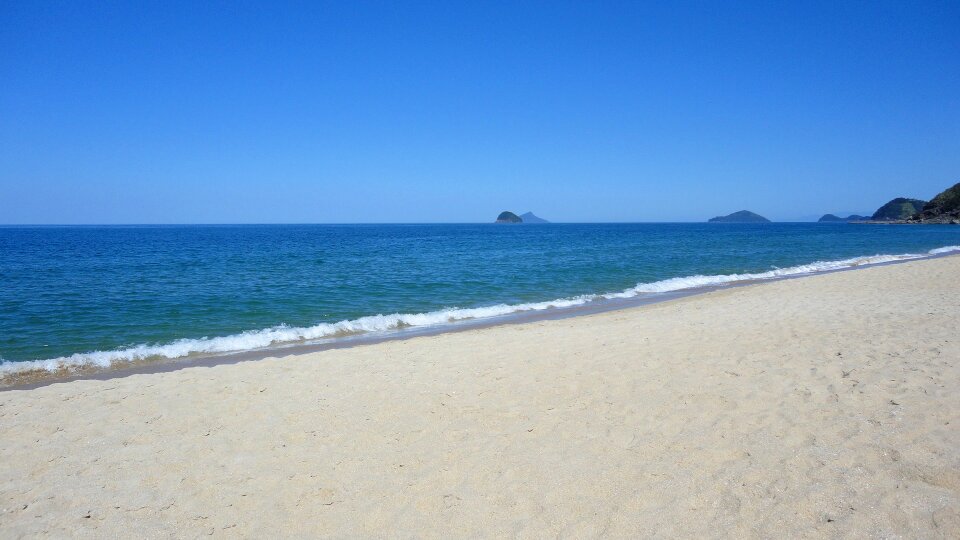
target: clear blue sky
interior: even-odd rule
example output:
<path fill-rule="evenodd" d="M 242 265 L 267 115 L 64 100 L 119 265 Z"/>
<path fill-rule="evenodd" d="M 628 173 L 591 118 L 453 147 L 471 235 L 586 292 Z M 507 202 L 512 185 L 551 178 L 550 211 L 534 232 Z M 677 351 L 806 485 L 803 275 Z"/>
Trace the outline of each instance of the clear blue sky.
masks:
<path fill-rule="evenodd" d="M 894 196 L 927 198 L 960 180 L 960 2 L 701 2 L 664 5 L 642 2 L 509 2 L 363 3 L 43 2 L 0 2 L 0 223 L 490 222 L 501 210 L 528 211 L 556 221 L 696 221 L 746 208 L 779 220 L 842 211 L 871 211 Z"/>

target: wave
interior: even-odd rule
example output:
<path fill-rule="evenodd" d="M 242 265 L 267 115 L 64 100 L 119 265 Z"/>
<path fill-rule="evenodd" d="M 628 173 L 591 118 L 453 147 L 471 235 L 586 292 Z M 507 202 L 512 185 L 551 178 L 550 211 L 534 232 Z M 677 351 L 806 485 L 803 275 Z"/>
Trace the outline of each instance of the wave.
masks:
<path fill-rule="evenodd" d="M 721 286 L 739 282 L 770 280 L 929 257 L 960 251 L 960 246 L 946 246 L 921 254 L 877 255 L 830 261 L 822 261 L 758 273 L 715 275 L 697 275 L 672 278 L 649 283 L 642 283 L 620 292 L 584 295 L 536 303 L 506 304 L 474 308 L 452 308 L 427 313 L 376 315 L 332 323 L 324 323 L 308 327 L 291 327 L 284 325 L 220 337 L 178 340 L 165 344 L 145 344 L 123 349 L 82 353 L 52 359 L 25 361 L 0 361 L 0 378 L 19 373 L 38 371 L 58 372 L 92 368 L 109 368 L 146 360 L 176 359 L 194 355 L 240 352 L 355 335 L 381 333 L 413 327 L 426 328 L 479 319 L 487 319 L 518 313 L 575 307 L 597 301 L 634 298 L 640 296 Z"/>

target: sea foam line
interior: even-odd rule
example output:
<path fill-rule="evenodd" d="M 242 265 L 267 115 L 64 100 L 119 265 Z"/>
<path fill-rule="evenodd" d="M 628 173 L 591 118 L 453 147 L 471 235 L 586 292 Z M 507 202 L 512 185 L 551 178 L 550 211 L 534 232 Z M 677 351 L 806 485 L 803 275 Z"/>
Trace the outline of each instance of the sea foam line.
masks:
<path fill-rule="evenodd" d="M 375 315 L 332 323 L 323 323 L 308 327 L 291 327 L 283 325 L 265 329 L 247 331 L 229 336 L 193 339 L 181 339 L 165 344 L 144 344 L 125 349 L 79 353 L 63 357 L 41 360 L 0 362 L 0 377 L 31 371 L 58 371 L 82 368 L 108 368 L 149 359 L 174 359 L 192 355 L 239 352 L 307 341 L 394 330 L 411 327 L 429 327 L 476 319 L 484 319 L 516 313 L 573 307 L 604 299 L 625 299 L 639 296 L 716 286 L 739 282 L 768 280 L 922 258 L 960 251 L 960 246 L 949 246 L 930 250 L 924 254 L 878 255 L 832 261 L 823 261 L 758 273 L 718 275 L 697 275 L 672 278 L 650 283 L 642 283 L 620 292 L 584 295 L 536 303 L 506 304 L 475 308 L 451 308 L 428 313 Z"/>

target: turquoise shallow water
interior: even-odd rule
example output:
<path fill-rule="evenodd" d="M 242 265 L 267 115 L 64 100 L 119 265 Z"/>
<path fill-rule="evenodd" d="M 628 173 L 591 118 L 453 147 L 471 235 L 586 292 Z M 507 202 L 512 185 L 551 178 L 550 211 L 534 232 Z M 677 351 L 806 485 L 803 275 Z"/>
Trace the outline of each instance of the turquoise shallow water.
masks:
<path fill-rule="evenodd" d="M 386 332 L 398 327 L 446 324 L 452 320 L 500 315 L 521 309 L 555 309 L 597 300 L 592 294 L 656 295 L 664 290 L 710 285 L 710 279 L 662 281 L 673 278 L 766 272 L 811 263 L 880 254 L 926 253 L 931 249 L 960 244 L 960 226 L 875 226 L 840 224 L 553 224 L 549 225 L 379 225 L 0 227 L 0 354 L 8 371 L 24 361 L 49 360 L 102 364 L 140 358 L 242 350 L 303 340 L 324 339 L 360 332 Z M 411 314 L 405 317 L 375 317 L 379 314 Z"/>

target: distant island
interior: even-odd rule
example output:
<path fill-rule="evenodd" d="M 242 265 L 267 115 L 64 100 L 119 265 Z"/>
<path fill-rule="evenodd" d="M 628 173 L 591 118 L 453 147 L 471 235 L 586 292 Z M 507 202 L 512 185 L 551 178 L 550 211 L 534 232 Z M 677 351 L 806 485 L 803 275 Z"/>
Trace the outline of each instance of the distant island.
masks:
<path fill-rule="evenodd" d="M 496 223 L 522 223 L 523 220 L 518 216 L 512 212 L 508 211 L 505 211 L 500 213 L 495 222 Z"/>
<path fill-rule="evenodd" d="M 495 223 L 508 224 L 545 224 L 550 222 L 535 215 L 530 211 L 519 216 L 512 212 L 508 211 L 505 211 L 500 213 L 495 222 Z"/>
<path fill-rule="evenodd" d="M 719 223 L 770 223 L 769 219 L 747 210 L 743 210 L 724 216 L 720 216 L 709 219 L 708 222 Z"/>
<path fill-rule="evenodd" d="M 923 209 L 927 202 L 922 200 L 905 198 L 896 198 L 887 203 L 877 210 L 870 219 L 873 221 L 892 221 L 905 220 L 917 214 Z"/>
<path fill-rule="evenodd" d="M 524 224 L 545 224 L 550 222 L 535 215 L 531 212 L 527 212 L 519 216 Z"/>
<path fill-rule="evenodd" d="M 871 217 L 852 214 L 847 217 L 843 218 L 837 216 L 833 214 L 826 214 L 818 220 L 819 223 L 838 222 L 862 221 L 869 220 Z"/>

